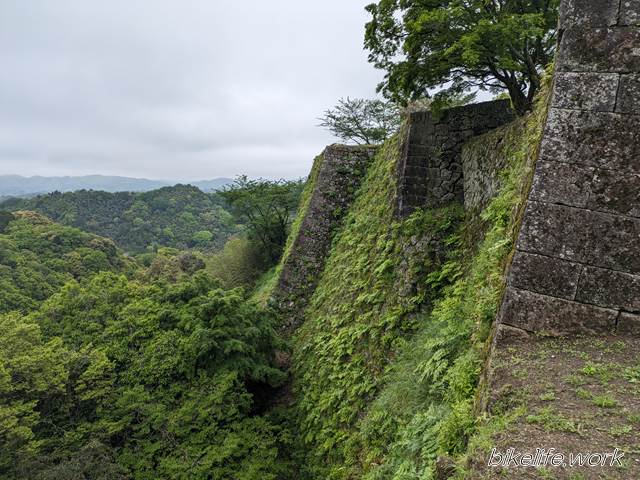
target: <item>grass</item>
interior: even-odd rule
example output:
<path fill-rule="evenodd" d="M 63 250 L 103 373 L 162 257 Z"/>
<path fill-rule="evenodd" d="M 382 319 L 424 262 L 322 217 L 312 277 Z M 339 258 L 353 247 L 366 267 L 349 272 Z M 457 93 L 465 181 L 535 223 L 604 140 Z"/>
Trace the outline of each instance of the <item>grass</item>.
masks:
<path fill-rule="evenodd" d="M 604 408 L 613 408 L 618 406 L 618 401 L 609 394 L 603 394 L 599 395 L 593 395 L 592 400 L 593 404 L 599 407 Z"/>
<path fill-rule="evenodd" d="M 574 433 L 578 433 L 578 429 L 575 422 L 571 419 L 567 418 L 561 414 L 557 413 L 550 407 L 540 409 L 536 414 L 530 415 L 526 417 L 527 422 L 531 424 L 537 424 L 547 431 L 554 431 Z"/>

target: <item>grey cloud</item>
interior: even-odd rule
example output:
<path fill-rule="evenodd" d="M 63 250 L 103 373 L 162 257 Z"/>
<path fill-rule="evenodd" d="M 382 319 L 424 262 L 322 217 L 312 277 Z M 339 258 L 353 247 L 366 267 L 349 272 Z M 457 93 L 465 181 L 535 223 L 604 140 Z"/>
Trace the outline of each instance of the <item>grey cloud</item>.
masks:
<path fill-rule="evenodd" d="M 113 174 L 157 178 L 193 179 L 242 174 L 269 177 L 295 177 L 307 175 L 313 156 L 334 139 L 317 127 L 317 116 L 343 96 L 373 96 L 381 74 L 368 64 L 362 46 L 366 1 L 325 0 L 319 3 L 296 0 L 248 1 L 178 0 L 29 0 L 28 2 L 0 2 L 0 174 L 47 175 Z"/>

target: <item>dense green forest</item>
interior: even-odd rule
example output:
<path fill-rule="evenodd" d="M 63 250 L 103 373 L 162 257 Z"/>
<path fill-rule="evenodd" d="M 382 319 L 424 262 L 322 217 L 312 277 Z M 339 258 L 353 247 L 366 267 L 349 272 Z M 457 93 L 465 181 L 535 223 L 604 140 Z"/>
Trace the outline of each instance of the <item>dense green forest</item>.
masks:
<path fill-rule="evenodd" d="M 107 221 L 113 208 L 131 204 L 124 216 L 138 209 L 144 218 L 183 226 L 187 232 L 201 220 L 180 223 L 170 216 L 177 211 L 213 216 L 221 212 L 232 220 L 227 225 L 244 224 L 243 234 L 230 239 L 220 252 L 162 247 L 134 258 L 127 256 L 112 240 L 56 223 L 40 213 L 25 210 L 0 212 L 0 372 L 0 479 L 103 479 L 212 478 L 265 479 L 288 478 L 291 435 L 271 403 L 287 375 L 276 363 L 278 353 L 287 349 L 276 334 L 274 313 L 248 300 L 248 288 L 279 259 L 296 209 L 303 182 L 253 181 L 241 178 L 220 197 L 206 195 L 194 188 L 180 186 L 141 194 L 92 192 L 58 193 L 32 200 L 41 212 L 61 212 L 68 222 L 90 223 L 95 217 Z M 118 224 L 116 217 L 102 227 L 125 233 L 130 223 Z M 165 213 L 158 220 L 149 206 Z M 92 217 L 75 216 L 77 212 L 91 212 Z M 14 200 L 13 208 L 27 206 Z M 229 214 L 220 204 L 228 201 Z"/>
<path fill-rule="evenodd" d="M 195 248 L 202 250 L 216 250 L 223 246 L 227 239 L 239 230 L 233 215 L 227 209 L 225 200 L 216 193 L 205 193 L 191 185 L 177 185 L 146 192 L 109 192 L 85 190 L 64 193 L 56 192 L 29 199 L 9 199 L 2 204 L 2 209 L 11 211 L 24 210 L 36 211 L 59 223 L 79 228 L 85 231 L 113 239 L 118 246 L 131 253 L 140 253 L 160 247 Z"/>
<path fill-rule="evenodd" d="M 20 212 L 16 213 L 0 212 L 0 313 L 15 310 L 23 312 L 30 311 L 58 290 L 68 281 L 86 278 L 101 271 L 107 271 L 121 273 L 131 273 L 134 267 L 132 261 L 119 254 L 115 245 L 111 240 L 83 232 L 78 229 L 57 224 L 39 214 L 31 212 Z"/>
<path fill-rule="evenodd" d="M 276 352 L 283 347 L 275 334 L 273 314 L 247 301 L 243 288 L 228 290 L 189 255 L 166 252 L 167 262 L 154 263 L 155 273 L 125 257 L 110 240 L 55 223 L 33 212 L 11 213 L 4 212 L 0 218 L 0 321 L 2 332 L 0 350 L 0 478 L 15 479 L 222 478 L 257 479 L 281 478 L 287 463 L 278 457 L 279 445 L 290 441 L 282 426 L 264 414 L 270 393 L 283 382 L 285 375 L 275 364 Z M 163 275 L 161 270 L 171 270 L 173 275 Z"/>

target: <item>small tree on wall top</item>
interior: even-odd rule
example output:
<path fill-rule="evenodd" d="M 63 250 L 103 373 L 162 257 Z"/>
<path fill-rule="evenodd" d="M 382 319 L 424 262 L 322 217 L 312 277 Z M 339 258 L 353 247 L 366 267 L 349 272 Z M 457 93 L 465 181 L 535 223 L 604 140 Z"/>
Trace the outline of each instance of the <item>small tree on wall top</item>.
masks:
<path fill-rule="evenodd" d="M 346 142 L 353 142 L 359 145 L 379 144 L 383 142 L 399 128 L 400 118 L 398 109 L 392 102 L 374 99 L 352 99 L 348 97 L 345 99 L 341 99 L 335 107 L 326 111 L 323 116 L 318 119 L 322 122 L 318 125 L 332 132 L 337 137 Z"/>
<path fill-rule="evenodd" d="M 542 70 L 552 60 L 555 49 L 559 0 L 380 0 L 365 7 L 373 18 L 366 24 L 365 47 L 369 52 L 369 60 L 378 68 L 386 70 L 386 75 L 379 88 L 386 96 L 400 102 L 429 95 L 429 89 L 441 87 L 443 95 L 459 93 L 474 88 L 493 91 L 507 90 L 518 113 L 522 114 L 530 109 L 534 97 L 540 86 Z"/>

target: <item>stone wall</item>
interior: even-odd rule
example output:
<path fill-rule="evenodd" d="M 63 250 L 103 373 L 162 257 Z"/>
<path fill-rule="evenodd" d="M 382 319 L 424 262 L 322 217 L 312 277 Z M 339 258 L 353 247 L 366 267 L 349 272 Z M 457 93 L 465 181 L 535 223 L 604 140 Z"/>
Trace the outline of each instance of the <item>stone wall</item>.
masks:
<path fill-rule="evenodd" d="M 437 115 L 427 111 L 414 112 L 410 114 L 407 136 L 403 147 L 404 151 L 398 166 L 398 189 L 397 212 L 400 217 L 407 216 L 420 207 L 433 208 L 453 201 L 464 202 L 464 187 L 462 158 L 462 149 L 464 144 L 474 137 L 512 121 L 515 117 L 508 100 L 499 101 L 487 102 L 449 109 Z"/>
<path fill-rule="evenodd" d="M 560 45 L 556 66 L 552 103 L 530 194 L 508 280 L 507 289 L 499 317 L 499 340 L 523 331 L 561 335 L 588 333 L 598 334 L 615 331 L 622 334 L 640 334 L 640 1 L 630 0 L 564 0 L 562 4 Z"/>
<path fill-rule="evenodd" d="M 282 312 L 286 322 L 283 330 L 292 331 L 302 322 L 302 314 L 315 289 L 324 265 L 334 233 L 341 223 L 342 218 L 349 208 L 364 176 L 368 166 L 376 151 L 375 147 L 333 145 L 326 148 L 322 155 L 316 159 L 322 164 L 313 167 L 319 169 L 306 211 L 300 213 L 303 217 L 288 254 L 284 260 L 274 295 L 275 306 Z"/>
<path fill-rule="evenodd" d="M 464 206 L 470 218 L 475 218 L 488 204 L 497 193 L 501 185 L 500 173 L 509 163 L 514 153 L 508 150 L 525 134 L 526 123 L 521 118 L 507 125 L 496 129 L 471 140 L 463 146 L 462 157 L 464 192 Z"/>

